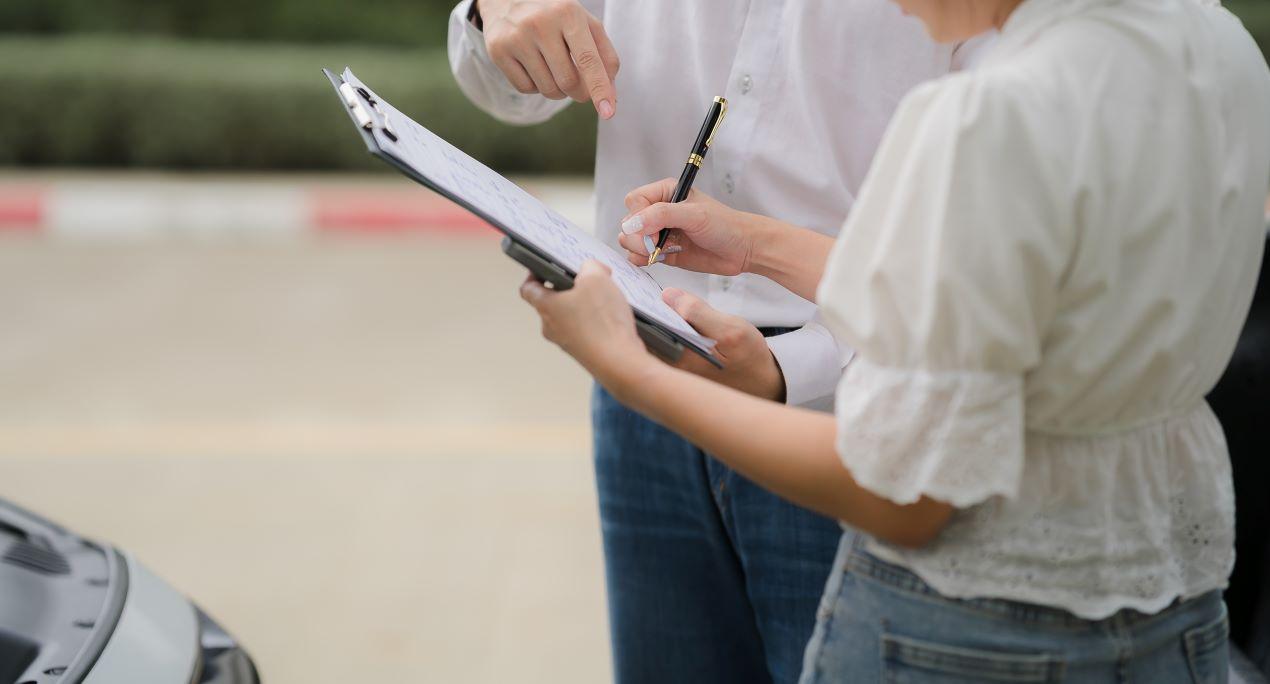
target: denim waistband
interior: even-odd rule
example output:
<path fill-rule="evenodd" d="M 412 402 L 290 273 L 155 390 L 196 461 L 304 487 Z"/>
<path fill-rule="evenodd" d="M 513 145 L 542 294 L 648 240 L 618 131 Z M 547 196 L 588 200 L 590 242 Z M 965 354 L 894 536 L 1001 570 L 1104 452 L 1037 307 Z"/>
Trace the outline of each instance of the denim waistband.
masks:
<path fill-rule="evenodd" d="M 1013 621 L 1056 627 L 1087 628 L 1104 625 L 1126 628 L 1140 626 L 1158 619 L 1164 619 L 1181 604 L 1204 601 L 1220 601 L 1220 591 L 1214 590 L 1185 601 L 1176 600 L 1158 613 L 1148 614 L 1129 609 L 1124 609 L 1106 618 L 1095 620 L 1084 619 L 1060 608 L 994 598 L 956 599 L 943 596 L 910 570 L 880 559 L 864 550 L 863 546 L 867 538 L 861 535 L 849 553 L 845 565 L 845 570 L 870 579 L 897 590 L 922 595 L 969 610 Z"/>
<path fill-rule="evenodd" d="M 758 329 L 765 338 L 773 337 L 789 333 L 799 329 L 794 327 L 780 327 L 768 326 L 766 327 L 758 327 Z"/>

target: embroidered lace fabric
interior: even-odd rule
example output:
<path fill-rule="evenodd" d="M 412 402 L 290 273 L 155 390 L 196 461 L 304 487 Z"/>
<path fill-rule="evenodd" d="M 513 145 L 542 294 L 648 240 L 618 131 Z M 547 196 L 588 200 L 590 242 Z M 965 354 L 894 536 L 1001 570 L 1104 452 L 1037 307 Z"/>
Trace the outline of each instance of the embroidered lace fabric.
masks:
<path fill-rule="evenodd" d="M 1178 415 L 1120 431 L 1084 436 L 1066 436 L 1012 428 L 1022 424 L 1022 387 L 1017 377 L 962 373 L 933 374 L 884 368 L 857 357 L 839 389 L 839 454 L 855 478 L 865 487 L 897 502 L 912 502 L 924 493 L 962 508 L 934 544 L 915 551 L 872 542 L 872 550 L 881 557 L 909 568 L 944 595 L 958 598 L 992 597 L 1063 607 L 1082 617 L 1099 620 L 1125 607 L 1154 613 L 1173 601 L 1224 586 L 1233 563 L 1233 489 L 1223 432 L 1206 403 Z M 910 444 L 885 443 L 895 435 L 913 435 Z"/>

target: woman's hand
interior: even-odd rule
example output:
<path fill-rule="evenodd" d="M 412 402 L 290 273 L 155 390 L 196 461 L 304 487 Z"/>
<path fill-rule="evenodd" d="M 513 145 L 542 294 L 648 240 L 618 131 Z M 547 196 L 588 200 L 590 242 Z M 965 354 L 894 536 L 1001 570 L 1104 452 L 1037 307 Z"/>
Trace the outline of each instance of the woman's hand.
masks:
<path fill-rule="evenodd" d="M 672 229 L 658 262 L 687 270 L 727 276 L 748 273 L 761 274 L 809 301 L 813 301 L 834 238 L 771 218 L 732 209 L 703 194 L 692 191 L 686 201 L 670 204 L 676 180 L 666 179 L 633 190 L 625 199 L 630 214 L 623 221 L 619 242 L 628 252 L 628 259 L 635 265 L 646 266 L 660 228 Z"/>
<path fill-rule="evenodd" d="M 686 201 L 670 204 L 677 180 L 668 178 L 636 189 L 626 196 L 625 201 L 629 214 L 622 222 L 619 242 L 629 253 L 629 260 L 636 265 L 646 267 L 651 245 L 655 245 L 658 231 L 664 228 L 673 229 L 662 252 L 666 264 L 687 270 L 723 275 L 736 275 L 749 270 L 755 229 L 762 217 L 734 210 L 706 195 L 693 190 Z"/>
<path fill-rule="evenodd" d="M 651 366 L 660 364 L 647 350 L 636 332 L 634 315 L 627 301 L 612 280 L 609 269 L 596 261 L 587 261 L 575 277 L 573 288 L 560 292 L 549 289 L 531 275 L 520 287 L 521 297 L 536 309 L 542 320 L 542 335 L 573 357 L 618 398 Z"/>

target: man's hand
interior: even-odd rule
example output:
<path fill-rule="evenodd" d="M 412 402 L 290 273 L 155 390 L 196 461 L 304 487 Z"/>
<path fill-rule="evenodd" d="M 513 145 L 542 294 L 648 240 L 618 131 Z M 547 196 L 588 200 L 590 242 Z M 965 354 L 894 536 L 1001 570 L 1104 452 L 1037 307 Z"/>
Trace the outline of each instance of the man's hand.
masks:
<path fill-rule="evenodd" d="M 784 378 L 777 363 L 760 331 L 744 319 L 717 311 L 697 297 L 677 289 L 671 288 L 663 291 L 663 300 L 699 332 L 717 341 L 716 353 L 724 362 L 725 368 L 720 370 L 695 354 L 686 353 L 675 366 L 758 397 L 776 401 L 784 401 L 785 393 Z"/>
<path fill-rule="evenodd" d="M 579 102 L 592 101 L 601 118 L 610 119 L 616 112 L 616 90 L 613 82 L 619 69 L 618 56 L 600 21 L 575 0 L 478 0 L 476 6 L 481 18 L 488 54 L 513 86 L 521 93 L 539 93 L 551 99 L 570 97 Z"/>

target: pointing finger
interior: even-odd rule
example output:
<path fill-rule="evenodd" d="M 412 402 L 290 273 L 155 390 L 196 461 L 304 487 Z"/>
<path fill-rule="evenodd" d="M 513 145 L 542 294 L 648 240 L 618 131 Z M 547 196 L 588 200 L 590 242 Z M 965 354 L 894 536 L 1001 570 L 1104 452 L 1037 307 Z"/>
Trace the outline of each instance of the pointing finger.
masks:
<path fill-rule="evenodd" d="M 618 55 L 601 22 L 593 16 L 588 16 L 588 25 L 610 80 L 615 80 L 620 67 L 620 61 Z"/>
<path fill-rule="evenodd" d="M 584 84 L 597 111 L 602 119 L 607 120 L 614 116 L 616 109 L 616 91 L 587 22 L 583 21 L 575 23 L 565 30 L 565 40 Z"/>

